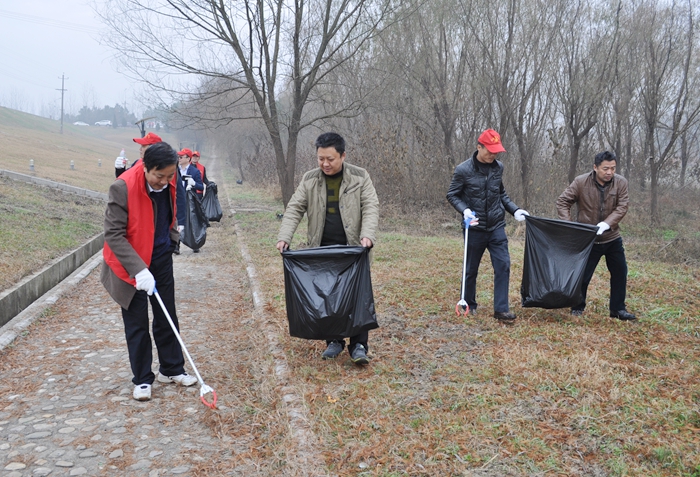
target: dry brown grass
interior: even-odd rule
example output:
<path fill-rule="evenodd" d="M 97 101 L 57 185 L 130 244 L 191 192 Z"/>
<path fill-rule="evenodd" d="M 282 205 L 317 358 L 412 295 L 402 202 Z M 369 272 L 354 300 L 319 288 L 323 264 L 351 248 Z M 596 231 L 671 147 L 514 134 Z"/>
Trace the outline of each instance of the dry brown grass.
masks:
<path fill-rule="evenodd" d="M 458 299 L 462 248 L 459 234 L 446 229 L 430 236 L 403 232 L 403 226 L 391 225 L 394 232 L 380 234 L 371 268 L 380 329 L 370 334 L 370 351 L 375 360 L 366 368 L 355 367 L 344 354 L 332 363 L 318 358 L 325 344 L 287 337 L 281 259 L 274 248 L 279 222 L 270 211 L 237 216 L 269 303 L 268 312 L 278 321 L 288 359 L 314 419 L 329 473 L 341 475 L 626 475 L 653 476 L 700 475 L 698 361 L 700 291 L 697 268 L 630 259 L 628 307 L 640 316 L 640 323 L 624 323 L 607 317 L 607 271 L 602 263 L 591 285 L 585 317 L 572 318 L 566 310 L 523 309 L 518 305 L 523 253 L 522 228 L 510 226 L 512 264 L 511 303 L 520 320 L 515 327 L 503 327 L 490 318 L 492 273 L 486 256 L 478 283 L 479 316 L 465 318 L 454 316 L 454 305 Z M 302 225 L 293 246 L 305 241 Z M 628 255 L 635 257 L 635 245 L 627 245 Z"/>
<path fill-rule="evenodd" d="M 1 168 L 25 174 L 31 174 L 29 167 L 30 160 L 34 160 L 35 176 L 105 193 L 114 179 L 114 161 L 124 147 L 127 156 L 132 162 L 138 158 L 139 145 L 133 142 L 133 138 L 141 136 L 137 127 L 129 128 L 89 127 L 64 124 L 64 133 L 60 135 L 60 122 L 0 107 L 0 147 L 3 152 L 3 162 Z M 161 137 L 175 147 L 177 143 L 174 135 L 158 132 Z M 70 160 L 74 161 L 74 170 L 70 169 Z M 98 164 L 101 159 L 101 168 Z"/>

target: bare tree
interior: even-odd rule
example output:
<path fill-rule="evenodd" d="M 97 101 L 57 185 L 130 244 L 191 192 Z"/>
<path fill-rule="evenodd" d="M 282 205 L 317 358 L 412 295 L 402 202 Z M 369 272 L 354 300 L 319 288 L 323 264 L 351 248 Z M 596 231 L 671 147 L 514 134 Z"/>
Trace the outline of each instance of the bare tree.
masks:
<path fill-rule="evenodd" d="M 691 1 L 681 2 L 672 1 L 668 6 L 657 7 L 656 2 L 644 2 L 636 11 L 636 30 L 640 33 L 644 48 L 642 58 L 642 81 L 640 89 L 644 122 L 644 144 L 648 159 L 651 199 L 651 218 L 654 223 L 659 223 L 658 197 L 661 174 L 676 152 L 678 138 L 692 125 L 696 122 L 700 113 L 700 100 L 696 94 L 700 81 L 697 70 L 697 49 L 693 7 Z"/>
<path fill-rule="evenodd" d="M 552 57 L 555 53 L 558 29 L 565 28 L 562 24 L 564 2 L 512 0 L 500 0 L 489 2 L 463 0 L 464 4 L 478 3 L 478 7 L 469 18 L 473 34 L 479 42 L 483 73 L 489 81 L 482 83 L 490 85 L 482 93 L 492 99 L 492 110 L 483 112 L 485 119 L 498 118 L 499 125 L 497 129 L 506 137 L 511 134 L 515 137 L 520 167 L 519 173 L 522 183 L 522 204 L 527 209 L 532 186 L 532 167 L 534 158 L 541 150 L 547 136 L 549 109 L 553 106 L 550 92 L 542 88 L 549 88 L 548 76 L 551 72 Z"/>
<path fill-rule="evenodd" d="M 381 27 L 392 7 L 391 0 L 244 0 L 240 1 L 208 0 L 109 0 L 100 15 L 113 33 L 108 41 L 132 76 L 164 93 L 195 101 L 221 96 L 235 90 L 247 92 L 236 99 L 254 104 L 263 120 L 275 152 L 277 172 L 285 205 L 293 194 L 298 137 L 301 130 L 325 117 L 346 113 L 357 108 L 359 98 L 354 98 L 340 109 L 311 116 L 304 113 L 307 104 L 316 100 L 314 93 L 330 72 L 342 65 L 370 40 Z M 195 76 L 209 88 L 198 88 L 194 95 L 191 75 Z M 223 102 L 223 109 L 237 106 Z M 222 119 L 218 117 L 194 120 Z"/>
<path fill-rule="evenodd" d="M 616 79 L 612 66 L 617 63 L 618 55 L 619 18 L 622 5 L 618 1 L 615 11 L 609 12 L 587 0 L 579 0 L 568 3 L 566 27 L 559 30 L 561 50 L 559 57 L 559 74 L 553 75 L 560 106 L 567 133 L 569 148 L 568 173 L 568 181 L 572 182 L 578 172 L 579 158 L 582 143 L 601 117 L 603 106 L 615 87 L 610 83 Z"/>

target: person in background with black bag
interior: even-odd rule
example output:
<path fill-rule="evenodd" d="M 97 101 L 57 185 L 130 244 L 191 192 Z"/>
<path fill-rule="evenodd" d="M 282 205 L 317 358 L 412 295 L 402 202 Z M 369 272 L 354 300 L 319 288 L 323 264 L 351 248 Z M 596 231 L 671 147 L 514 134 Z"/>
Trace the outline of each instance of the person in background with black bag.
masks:
<path fill-rule="evenodd" d="M 367 171 L 357 166 L 345 163 L 345 140 L 338 134 L 329 132 L 320 135 L 315 143 L 319 167 L 306 173 L 289 202 L 285 211 L 280 229 L 276 246 L 280 253 L 288 249 L 295 231 L 304 214 L 308 214 L 308 247 L 336 245 L 347 245 L 371 248 L 375 242 L 378 223 L 379 204 L 375 189 Z M 368 364 L 368 332 L 364 332 L 359 335 L 350 337 L 348 351 L 354 363 L 360 365 Z M 337 357 L 345 347 L 345 340 L 328 340 L 326 349 L 322 355 L 322 359 L 332 359 Z"/>
<path fill-rule="evenodd" d="M 193 154 L 190 149 L 185 148 L 178 152 L 178 173 L 182 180 L 182 184 L 186 192 L 194 188 L 195 191 L 202 191 L 204 187 L 199 170 L 195 166 L 191 164 L 191 159 Z M 198 248 L 192 250 L 195 253 L 199 253 L 200 249 Z M 179 255 L 179 244 L 178 242 L 177 252 Z M 184 227 L 187 224 L 183 223 Z"/>
<path fill-rule="evenodd" d="M 587 261 L 582 284 L 583 301 L 571 309 L 571 314 L 577 316 L 582 315 L 586 305 L 587 289 L 601 257 L 605 255 L 607 267 L 610 273 L 610 294 L 609 305 L 610 317 L 625 321 L 634 321 L 637 317 L 626 310 L 626 291 L 628 270 L 622 238 L 619 231 L 619 223 L 627 213 L 629 201 L 627 179 L 616 173 L 616 155 L 608 150 L 595 155 L 593 171 L 577 176 L 555 202 L 560 220 L 572 221 L 571 208 L 574 204 L 578 204 L 578 213 L 577 222 L 598 226 L 597 237 Z"/>

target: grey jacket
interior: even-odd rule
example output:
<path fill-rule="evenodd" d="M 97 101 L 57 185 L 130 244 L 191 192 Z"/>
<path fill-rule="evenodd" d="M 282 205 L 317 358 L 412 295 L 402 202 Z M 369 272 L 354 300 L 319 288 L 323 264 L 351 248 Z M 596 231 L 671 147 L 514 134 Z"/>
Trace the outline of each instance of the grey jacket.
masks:
<path fill-rule="evenodd" d="M 348 245 L 359 246 L 361 238 L 365 237 L 376 243 L 379 204 L 376 192 L 368 172 L 364 169 L 345 162 L 343 166 L 343 175 L 339 198 L 340 215 L 344 227 Z M 307 242 L 309 247 L 320 247 L 326 216 L 326 205 L 327 195 L 325 177 L 321 169 L 317 168 L 305 173 L 301 181 L 286 208 L 278 236 L 278 240 L 290 244 L 295 231 L 305 213 L 308 217 L 308 235 Z"/>

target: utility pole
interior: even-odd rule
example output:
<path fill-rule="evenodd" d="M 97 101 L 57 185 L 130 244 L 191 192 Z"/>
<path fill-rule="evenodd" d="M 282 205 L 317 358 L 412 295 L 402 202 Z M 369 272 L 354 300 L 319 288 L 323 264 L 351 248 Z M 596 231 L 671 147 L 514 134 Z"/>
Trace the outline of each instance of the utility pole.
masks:
<path fill-rule="evenodd" d="M 61 91 L 61 117 L 60 134 L 63 134 L 63 130 L 64 110 L 64 95 L 65 91 L 67 91 L 64 87 L 64 83 L 66 79 L 64 74 L 62 74 L 62 85 L 61 89 L 56 89 L 60 91 Z"/>

